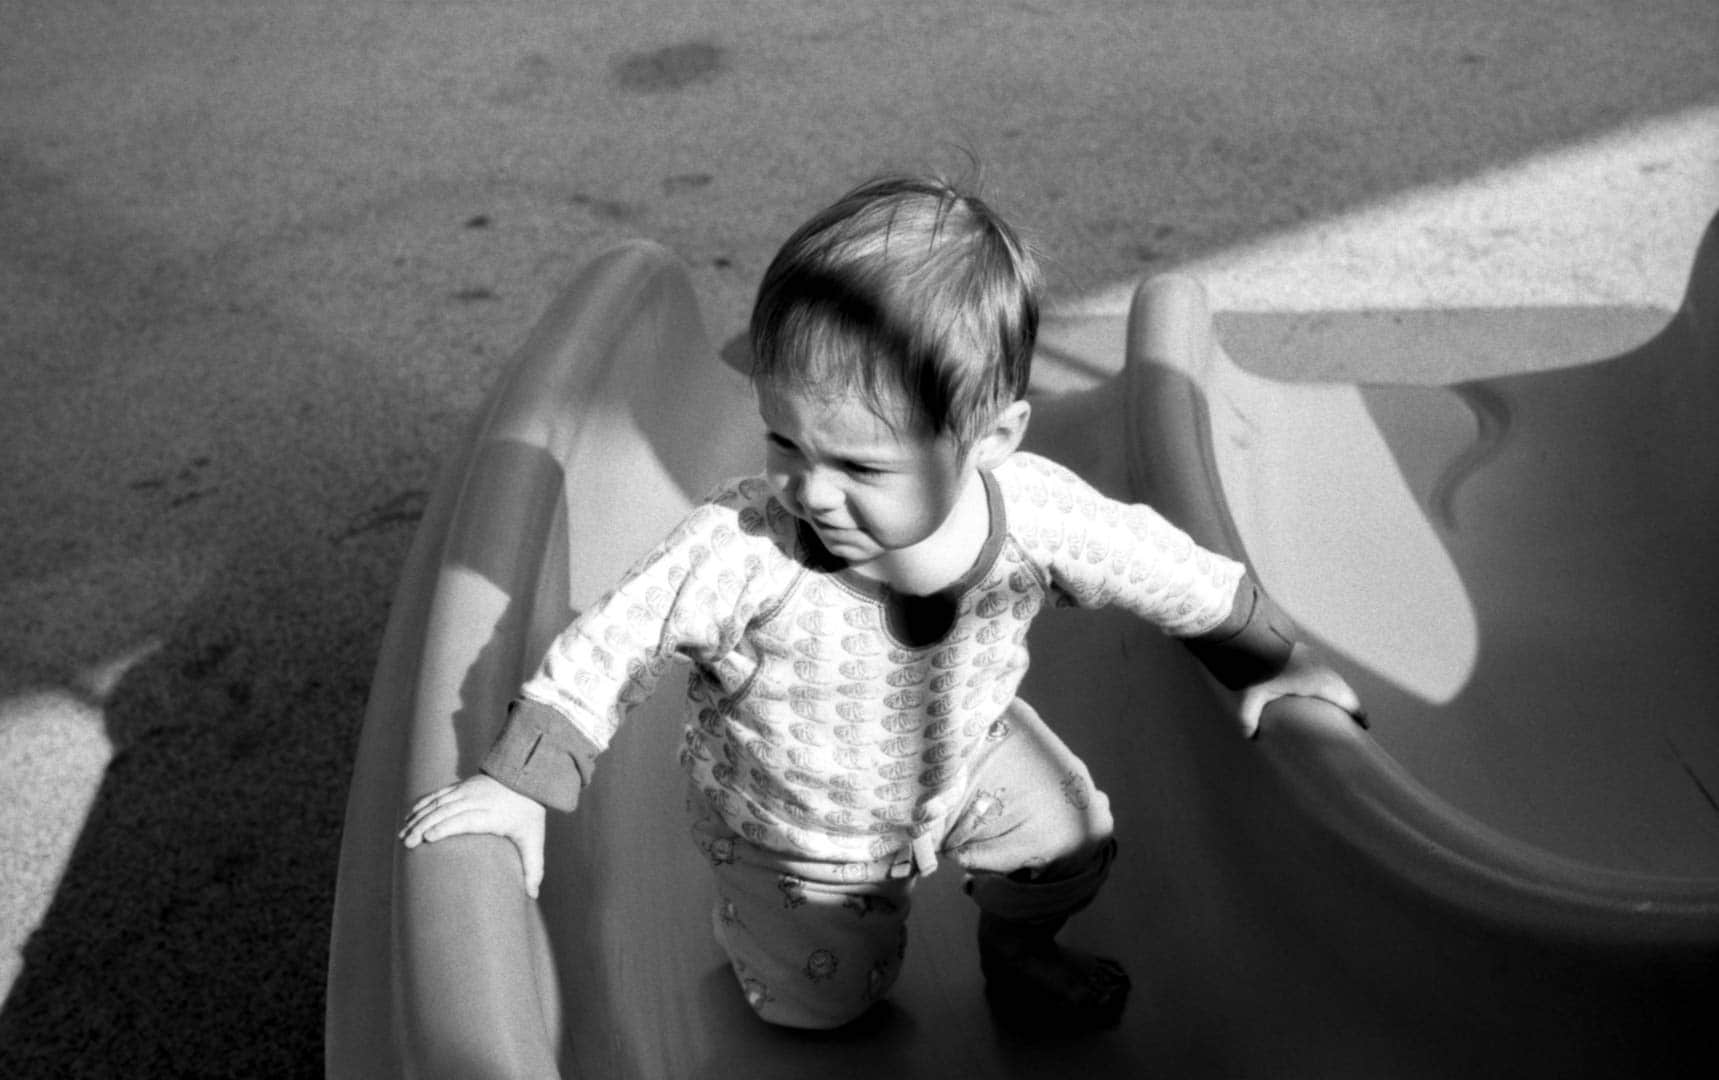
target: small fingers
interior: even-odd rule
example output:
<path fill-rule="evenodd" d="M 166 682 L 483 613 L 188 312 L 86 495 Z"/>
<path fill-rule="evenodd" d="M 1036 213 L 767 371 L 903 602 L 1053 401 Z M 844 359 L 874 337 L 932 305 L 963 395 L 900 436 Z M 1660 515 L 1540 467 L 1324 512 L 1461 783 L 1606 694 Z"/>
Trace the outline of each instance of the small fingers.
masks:
<path fill-rule="evenodd" d="M 1362 729 L 1371 729 L 1367 712 L 1357 692 L 1343 679 L 1336 677 L 1336 684 L 1321 696 L 1332 704 L 1349 714 Z"/>
<path fill-rule="evenodd" d="M 408 813 L 408 819 L 419 815 L 461 793 L 463 785 L 459 784 L 451 784 L 420 797 L 412 806 Z"/>
<path fill-rule="evenodd" d="M 425 835 L 427 830 L 454 815 L 463 811 L 467 805 L 464 786 L 456 784 L 448 786 L 422 798 L 413 806 L 404 824 L 397 834 L 410 847 L 415 847 L 420 841 L 438 839 L 443 833 L 432 836 Z"/>
<path fill-rule="evenodd" d="M 489 831 L 489 813 L 485 807 L 466 805 L 457 800 L 429 810 L 421 817 L 410 821 L 400 836 L 407 848 L 414 848 L 421 843 L 433 842 L 452 836 Z"/>
<path fill-rule="evenodd" d="M 461 803 L 471 792 L 470 781 L 462 781 L 447 785 L 419 798 L 408 811 L 405 822 L 396 835 L 401 839 L 406 840 L 414 829 L 438 810 L 448 810 Z M 407 846 L 415 846 L 415 839 Z"/>
<path fill-rule="evenodd" d="M 426 839 L 426 831 L 444 816 L 446 811 L 437 805 L 429 805 L 416 808 L 399 831 L 398 836 L 408 848 L 415 847 Z"/>

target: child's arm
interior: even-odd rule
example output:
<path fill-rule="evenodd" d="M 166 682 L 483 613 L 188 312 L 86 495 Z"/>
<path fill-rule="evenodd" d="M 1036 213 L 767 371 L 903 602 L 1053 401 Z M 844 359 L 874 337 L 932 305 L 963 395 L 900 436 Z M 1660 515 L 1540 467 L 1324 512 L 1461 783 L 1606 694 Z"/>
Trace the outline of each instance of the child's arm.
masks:
<path fill-rule="evenodd" d="M 727 652 L 744 621 L 749 551 L 734 507 L 707 503 L 696 510 L 661 544 L 635 566 L 615 589 L 587 610 L 552 642 L 536 675 L 526 682 L 481 766 L 481 773 L 427 794 L 414 803 L 398 836 L 408 848 L 462 834 L 481 833 L 507 837 L 519 851 L 527 892 L 535 898 L 542 878 L 546 810 L 573 811 L 600 755 L 630 709 L 648 697 L 671 659 L 678 655 L 694 660 Z"/>
<path fill-rule="evenodd" d="M 1304 644 L 1298 642 L 1293 624 L 1249 576 L 1239 580 L 1229 615 L 1215 628 L 1184 642 L 1220 684 L 1239 694 L 1239 710 L 1244 734 L 1251 739 L 1257 733 L 1263 708 L 1279 698 L 1291 696 L 1313 697 L 1330 702 L 1351 715 L 1363 728 L 1369 725 L 1357 694 L 1338 673 L 1318 661 Z"/>
<path fill-rule="evenodd" d="M 543 855 L 546 809 L 573 811 L 601 749 L 580 737 L 576 730 L 550 708 L 524 699 L 514 702 L 502 731 L 489 751 L 478 774 L 425 795 L 413 805 L 398 835 L 408 849 L 449 837 L 476 833 L 502 836 L 512 842 L 520 855 L 527 894 L 536 899 L 543 875 Z"/>
<path fill-rule="evenodd" d="M 1332 702 L 1366 725 L 1357 695 L 1338 674 L 1317 661 L 1296 639 L 1296 629 L 1237 562 L 1198 546 L 1189 535 L 1143 504 L 1124 504 L 1104 497 L 1063 466 L 1029 454 L 1016 454 L 1008 471 L 998 470 L 1013 496 L 1010 511 L 1027 551 L 1068 601 L 1084 607 L 1119 606 L 1183 640 L 1219 682 L 1237 693 L 1244 734 L 1255 735 L 1264 706 L 1283 696 L 1311 696 Z"/>

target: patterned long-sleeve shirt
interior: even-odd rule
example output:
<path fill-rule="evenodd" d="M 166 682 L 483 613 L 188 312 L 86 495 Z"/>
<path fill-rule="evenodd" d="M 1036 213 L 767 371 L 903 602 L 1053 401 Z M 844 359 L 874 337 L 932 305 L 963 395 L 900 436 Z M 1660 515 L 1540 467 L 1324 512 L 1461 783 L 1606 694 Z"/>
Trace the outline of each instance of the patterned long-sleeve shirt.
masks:
<path fill-rule="evenodd" d="M 972 756 L 1015 695 L 1028 666 L 1027 628 L 1044 605 L 1118 606 L 1179 637 L 1202 635 L 1225 623 L 1245 568 L 1198 545 L 1152 509 L 1105 498 L 1065 468 L 1033 454 L 1017 453 L 984 477 L 991 513 L 989 541 L 969 574 L 936 597 L 904 597 L 833 562 L 758 476 L 731 482 L 699 506 L 611 592 L 582 614 L 550 647 L 539 671 L 522 689 L 519 710 L 535 715 L 536 737 L 504 733 L 485 769 L 553 805 L 571 806 L 591 759 L 608 745 L 630 709 L 648 696 L 676 657 L 691 661 L 682 762 L 698 787 L 736 831 L 759 845 L 837 862 L 868 862 L 911 854 L 927 871 L 935 859 L 925 842 L 957 807 Z M 580 770 L 560 769 L 559 793 L 521 780 L 550 715 L 569 727 Z"/>

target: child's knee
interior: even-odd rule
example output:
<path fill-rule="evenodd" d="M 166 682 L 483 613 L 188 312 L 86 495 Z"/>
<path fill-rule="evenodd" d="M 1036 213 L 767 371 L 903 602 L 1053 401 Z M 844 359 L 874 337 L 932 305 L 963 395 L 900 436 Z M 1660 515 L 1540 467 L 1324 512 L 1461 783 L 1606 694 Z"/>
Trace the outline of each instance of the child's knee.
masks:
<path fill-rule="evenodd" d="M 806 1030 L 828 1030 L 843 1027 L 861 1018 L 886 997 L 899 976 L 904 948 L 857 953 L 817 947 L 806 950 L 802 960 L 798 954 L 746 958 L 731 951 L 731 963 L 747 1005 L 763 1020 L 777 1026 Z"/>
<path fill-rule="evenodd" d="M 727 953 L 747 1004 L 765 1021 L 784 1027 L 817 1030 L 839 1028 L 857 1019 L 888 994 L 899 974 L 906 952 L 906 918 L 909 907 L 906 896 L 857 893 L 832 893 L 785 874 L 777 879 L 768 896 L 757 896 L 738 888 L 719 896 L 713 924 L 718 940 Z"/>
<path fill-rule="evenodd" d="M 759 1018 L 772 1025 L 799 1030 L 825 1031 L 841 1028 L 857 1021 L 871 1011 L 885 996 L 894 979 L 892 974 L 875 995 L 821 994 L 802 986 L 772 987 L 766 981 L 747 976 L 739 976 L 743 994 L 748 1004 Z"/>
<path fill-rule="evenodd" d="M 964 888 L 982 910 L 1008 919 L 1035 919 L 1067 916 L 1086 908 L 1101 890 L 1108 879 L 1116 851 L 1115 840 L 1108 837 L 1053 860 L 1007 871 L 997 870 L 970 872 Z"/>
<path fill-rule="evenodd" d="M 1012 872 L 1019 869 L 1081 864 L 1112 841 L 1115 825 L 1108 797 L 1096 787 L 1084 768 L 1075 767 L 1036 788 L 1003 786 L 977 792 L 946 838 L 944 847 L 970 872 Z"/>
<path fill-rule="evenodd" d="M 1070 838 L 1074 854 L 1100 846 L 1110 840 L 1114 833 L 1114 821 L 1108 796 L 1096 786 L 1090 774 L 1083 768 L 1069 774 L 1061 786 L 1061 793 L 1064 800 L 1073 810 Z"/>

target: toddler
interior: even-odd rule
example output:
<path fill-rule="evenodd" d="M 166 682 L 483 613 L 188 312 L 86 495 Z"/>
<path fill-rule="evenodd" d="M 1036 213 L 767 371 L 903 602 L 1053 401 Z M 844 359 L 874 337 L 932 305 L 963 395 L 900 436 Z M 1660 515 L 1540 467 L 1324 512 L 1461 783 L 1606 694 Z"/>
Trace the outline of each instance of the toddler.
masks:
<path fill-rule="evenodd" d="M 1052 461 L 1019 450 L 1031 413 L 1025 397 L 1037 326 L 1039 274 L 1027 249 L 981 199 L 938 180 L 889 177 L 860 186 L 795 232 L 766 271 L 751 320 L 755 395 L 768 434 L 764 473 L 725 484 L 556 639 L 518 697 L 479 774 L 419 799 L 400 833 L 407 848 L 472 831 L 506 836 L 518 847 L 531 896 L 541 883 L 545 808 L 570 812 L 619 725 L 677 656 L 691 662 L 683 748 L 692 834 L 716 875 L 715 929 L 748 1003 L 767 1021 L 797 1028 L 832 1029 L 859 1018 L 892 987 L 904 957 L 911 887 L 945 858 L 957 863 L 979 911 L 979 953 L 992 1009 L 1010 1024 L 1077 1032 L 1116 1025 L 1130 988 L 1119 964 L 1059 945 L 1055 935 L 1102 887 L 1115 852 L 1108 802 L 1082 764 L 1016 692 L 1028 665 L 1027 628 L 1044 604 L 1117 605 L 1185 640 L 1219 681 L 1240 693 L 1244 728 L 1251 733 L 1266 702 L 1285 695 L 1320 696 L 1359 717 L 1356 696 L 1338 675 L 1313 661 L 1242 565 L 1201 548 L 1148 507 L 1113 502 Z"/>

